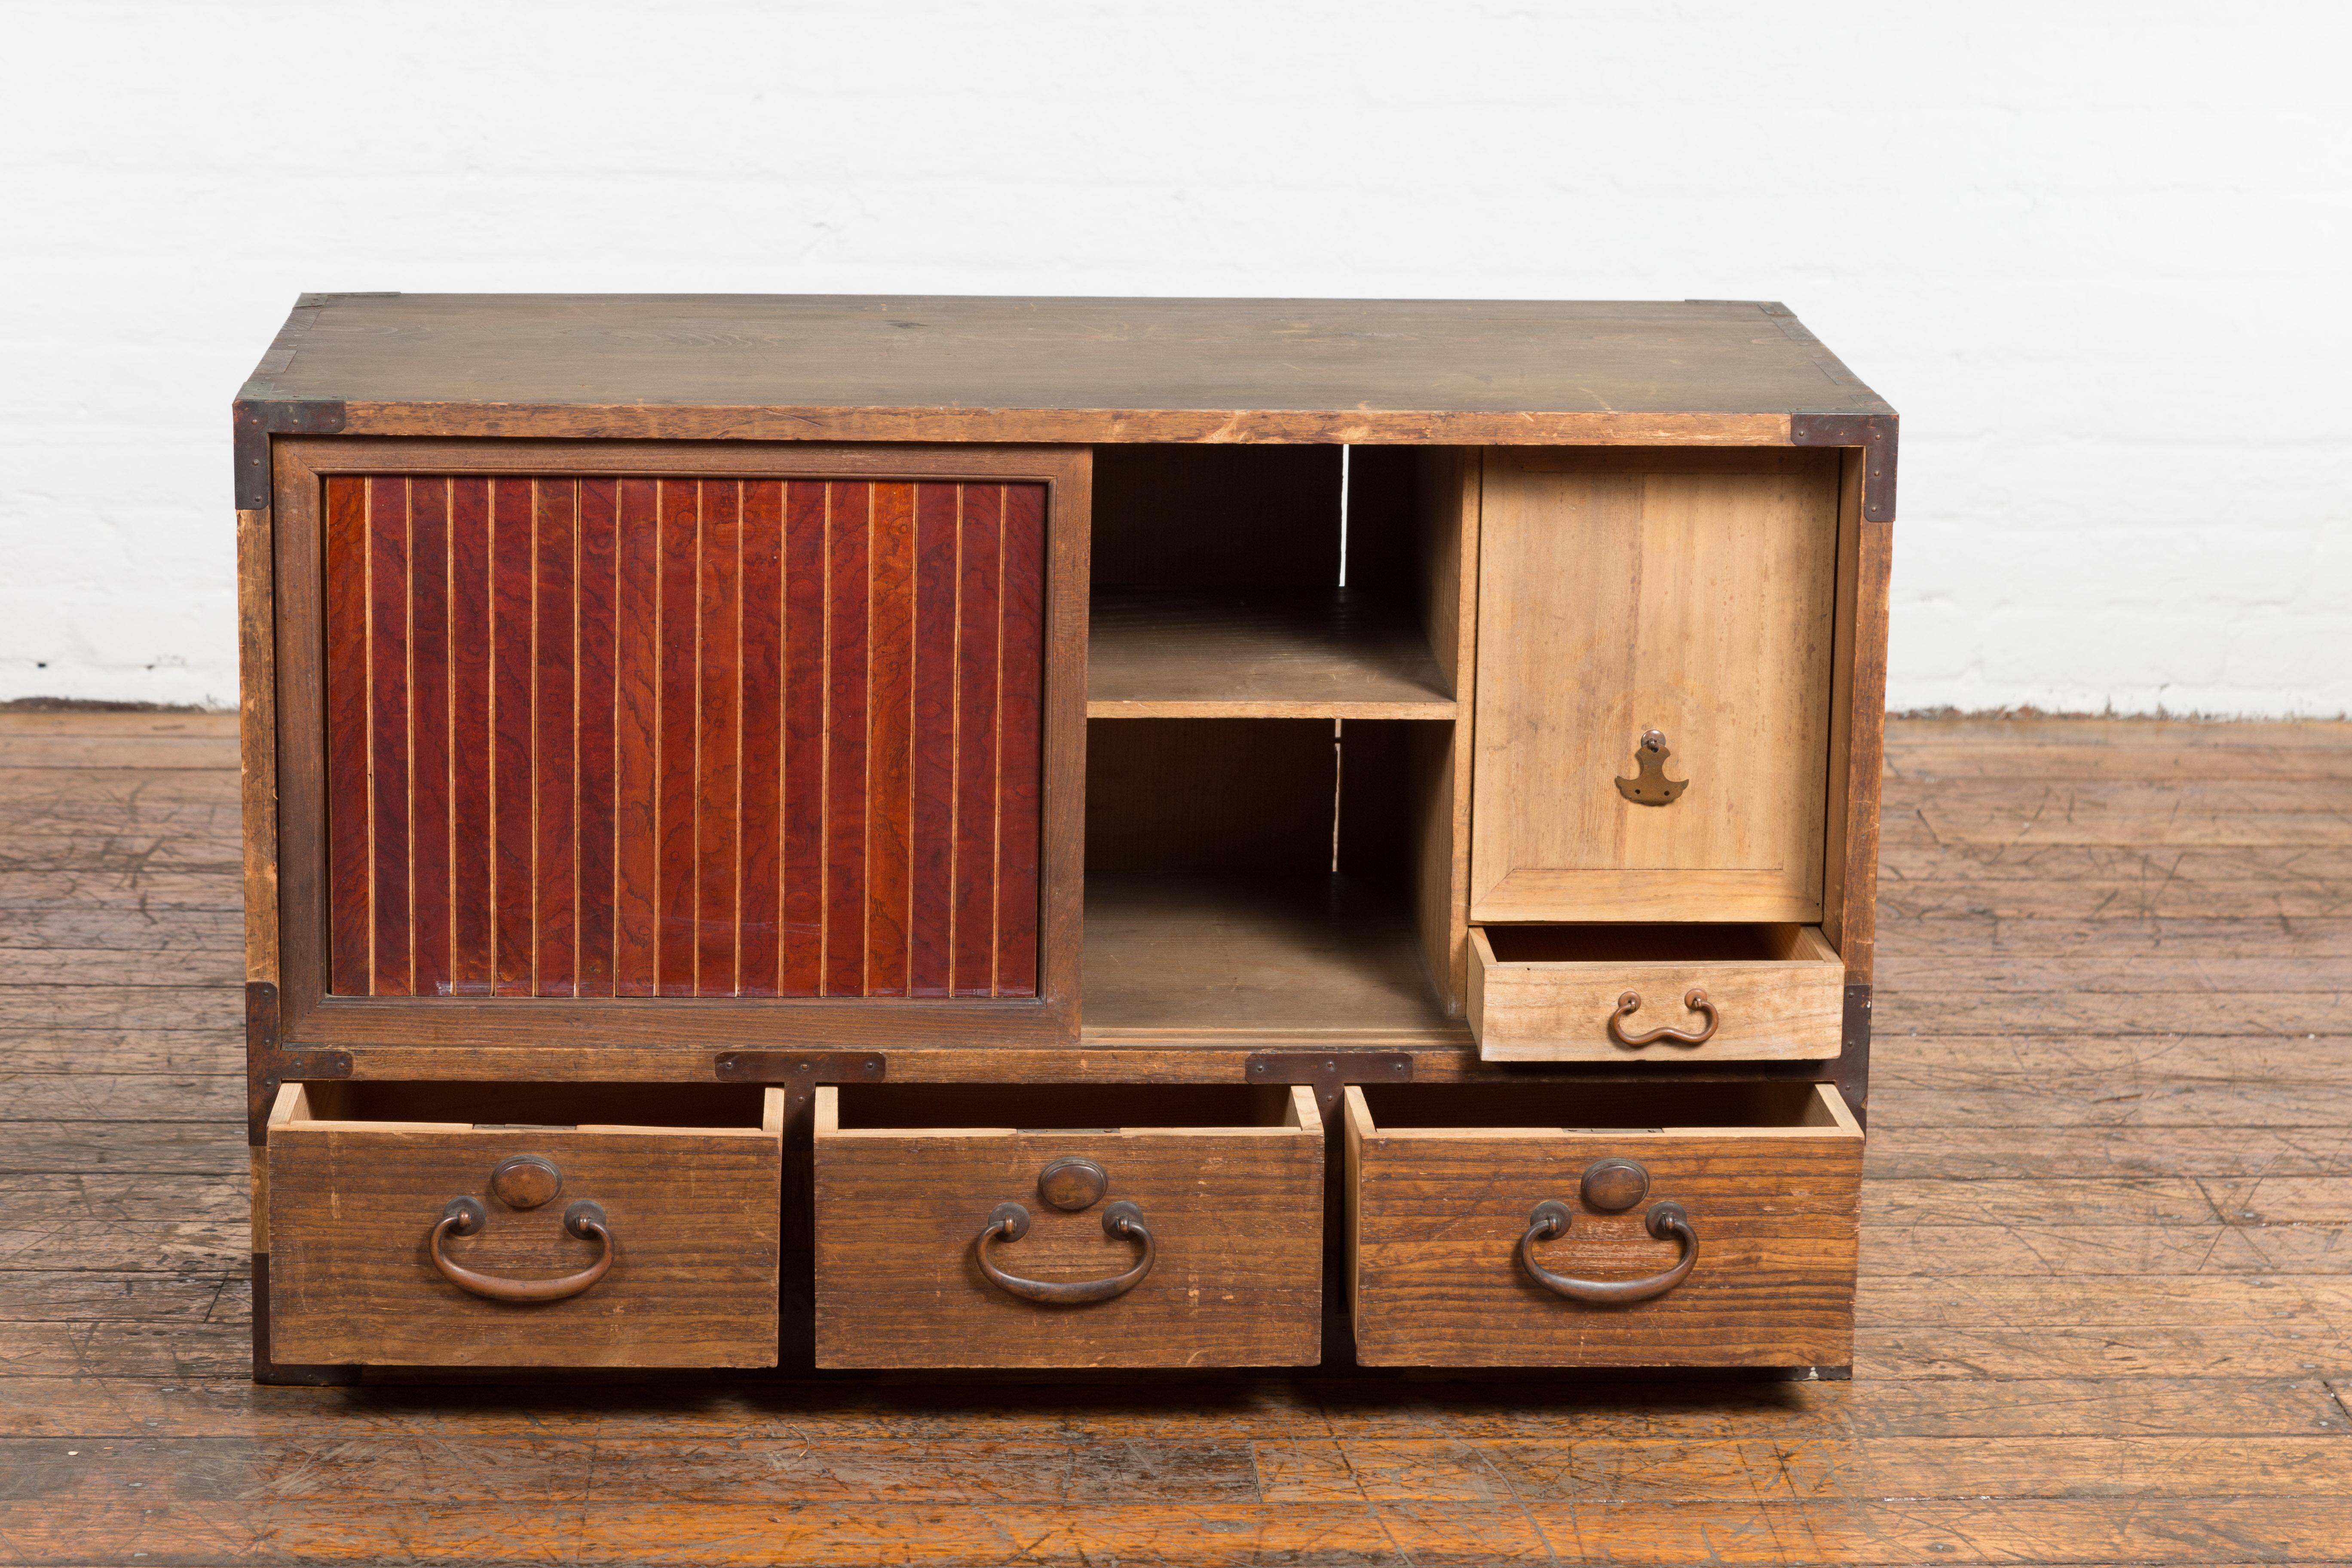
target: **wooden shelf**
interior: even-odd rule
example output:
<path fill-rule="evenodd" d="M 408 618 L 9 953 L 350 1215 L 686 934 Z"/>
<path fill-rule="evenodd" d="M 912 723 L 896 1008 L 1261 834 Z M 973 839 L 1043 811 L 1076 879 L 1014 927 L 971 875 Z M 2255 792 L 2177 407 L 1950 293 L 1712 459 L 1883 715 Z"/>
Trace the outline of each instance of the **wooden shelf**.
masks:
<path fill-rule="evenodd" d="M 1454 719 L 1456 708 L 1423 634 L 1399 607 L 1339 588 L 1311 594 L 1214 595 L 1172 590 L 1097 590 L 1091 605 L 1087 712 L 1089 718 Z"/>
<path fill-rule="evenodd" d="M 1084 928 L 1084 1045 L 1401 1049 L 1423 1046 L 1467 1047 L 1467 1026 L 1444 1016 L 1435 999 L 1402 889 L 1370 888 L 1351 878 L 1206 878 L 1102 874 L 1087 879 Z"/>

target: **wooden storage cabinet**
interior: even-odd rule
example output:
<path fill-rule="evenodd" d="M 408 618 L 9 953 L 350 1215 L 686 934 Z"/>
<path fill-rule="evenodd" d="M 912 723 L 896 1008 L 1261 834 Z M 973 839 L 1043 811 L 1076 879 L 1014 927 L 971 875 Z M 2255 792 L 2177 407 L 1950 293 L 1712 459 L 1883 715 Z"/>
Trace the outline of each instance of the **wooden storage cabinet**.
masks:
<path fill-rule="evenodd" d="M 694 1085 L 319 1084 L 284 1086 L 267 1125 L 268 1325 L 278 1355 L 289 1362 L 394 1365 L 760 1367 L 776 1363 L 783 1091 Z"/>
<path fill-rule="evenodd" d="M 838 1367 L 1242 1366 L 1313 1364 L 1320 1355 L 1325 1133 L 1311 1094 L 1305 1088 L 972 1090 L 887 1086 L 818 1089 L 814 1128 L 816 1364 Z M 991 1118 L 1040 1125 L 975 1126 Z"/>
<path fill-rule="evenodd" d="M 1850 1364 L 1863 1132 L 1832 1085 L 1777 1083 L 1657 1088 L 1615 1085 L 1346 1090 L 1349 1254 L 1358 1358 L 1373 1365 L 1840 1365 Z"/>
<path fill-rule="evenodd" d="M 1785 310 L 1773 304 L 306 295 L 236 405 L 246 811 L 248 1123 L 255 1163 L 256 1376 L 339 1381 L 386 1366 L 1181 1367 L 1338 1364 L 1328 1314 L 1352 1310 L 1359 1359 L 1381 1365 L 1843 1365 L 1851 1333 L 1854 1190 L 1867 1104 L 1877 805 L 1896 418 Z M 1565 1299 L 1543 1273 L 1612 1291 L 1672 1265 L 1682 1232 L 1642 1229 L 1654 1203 L 1678 1203 L 1700 1249 L 1688 1274 L 1633 1303 Z M 1637 1210 L 1589 1201 L 1580 1173 L 1612 1159 L 1639 1162 L 1650 1194 Z M 1519 1251 L 1537 1202 L 1562 1226 Z"/>

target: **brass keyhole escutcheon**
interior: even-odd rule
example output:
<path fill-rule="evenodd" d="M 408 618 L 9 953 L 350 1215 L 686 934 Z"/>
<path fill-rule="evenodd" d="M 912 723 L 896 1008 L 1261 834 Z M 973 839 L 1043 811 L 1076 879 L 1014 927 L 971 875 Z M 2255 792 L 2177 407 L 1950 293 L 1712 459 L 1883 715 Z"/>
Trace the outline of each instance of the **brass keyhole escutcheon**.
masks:
<path fill-rule="evenodd" d="M 1648 806 L 1664 806 L 1675 803 L 1687 787 L 1690 781 L 1672 781 L 1664 775 L 1664 762 L 1673 754 L 1667 747 L 1665 735 L 1656 729 L 1644 730 L 1636 751 L 1637 775 L 1631 778 L 1620 776 L 1614 781 L 1619 793 L 1632 804 Z"/>
<path fill-rule="evenodd" d="M 1066 1212 L 1083 1211 L 1100 1200 L 1108 1191 L 1107 1171 L 1096 1161 L 1081 1157 L 1061 1157 L 1045 1164 L 1038 1180 L 1038 1194 L 1051 1205 Z"/>

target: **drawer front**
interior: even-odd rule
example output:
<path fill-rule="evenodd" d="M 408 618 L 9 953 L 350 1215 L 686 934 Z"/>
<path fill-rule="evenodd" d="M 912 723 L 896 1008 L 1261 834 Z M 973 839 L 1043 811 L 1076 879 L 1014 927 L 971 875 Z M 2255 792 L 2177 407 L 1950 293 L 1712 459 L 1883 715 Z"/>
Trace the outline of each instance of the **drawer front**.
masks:
<path fill-rule="evenodd" d="M 1839 1055 L 1843 1035 L 1844 966 L 1814 929 L 1801 927 L 1791 958 L 1746 960 L 1501 961 L 1486 931 L 1472 929 L 1466 1015 L 1485 1061 L 1751 1060 L 1828 1058 Z M 1705 1000 L 1704 1008 L 1687 1005 L 1694 992 Z"/>
<path fill-rule="evenodd" d="M 1188 1367 L 1313 1364 L 1320 1358 L 1323 1136 L 1309 1091 L 1292 1090 L 1294 1126 L 1045 1131 L 985 1129 L 838 1130 L 834 1089 L 819 1089 L 814 1152 L 816 1362 L 822 1367 Z M 1026 1234 L 986 1241 L 988 1263 L 1013 1281 L 1091 1285 L 1107 1299 L 1076 1302 L 1035 1301 L 992 1280 L 982 1266 L 982 1237 L 1006 1203 L 1026 1210 Z M 1107 1292 L 1143 1258 L 1138 1238 L 1108 1233 L 1104 1215 L 1118 1202 L 1135 1205 L 1152 1240 L 1150 1271 L 1115 1296 Z M 1081 1171 L 1075 1189 L 1045 1178 L 1049 1164 L 1091 1160 L 1107 1178 L 1097 1197 Z M 1046 1191 L 1078 1207 L 1056 1208 Z"/>
<path fill-rule="evenodd" d="M 1372 1125 L 1360 1091 L 1350 1091 L 1348 1135 L 1353 1313 L 1359 1360 L 1369 1365 L 1710 1366 L 1850 1364 L 1863 1136 L 1830 1088 L 1815 1086 L 1834 1108 L 1835 1125 L 1793 1129 L 1614 1131 L 1479 1128 L 1381 1130 Z M 1523 1264 L 1519 1251 L 1543 1203 L 1564 1205 L 1566 1230 L 1536 1242 L 1533 1260 L 1570 1284 L 1654 1282 L 1680 1262 L 1682 1240 L 1651 1234 L 1646 1221 L 1656 1204 L 1680 1205 L 1697 1248 L 1688 1275 L 1649 1299 L 1621 1304 L 1575 1299 L 1541 1283 Z M 1635 1162 L 1646 1173 L 1645 1188 L 1628 1208 L 1613 1209 L 1589 1200 L 1585 1173 L 1611 1160 Z"/>
<path fill-rule="evenodd" d="M 1481 513 L 1470 919 L 1482 921 L 1651 920 L 1817 922 L 1822 917 L 1837 528 L 1836 454 L 1814 450 L 1507 449 L 1488 454 Z M 1664 736 L 1658 751 L 1643 750 L 1649 731 Z"/>
<path fill-rule="evenodd" d="M 273 1118 L 268 1141 L 271 1352 L 280 1363 L 395 1365 L 744 1367 L 775 1365 L 778 1351 L 782 1090 L 770 1090 L 769 1126 L 757 1129 L 603 1128 L 506 1129 Z M 566 1229 L 572 1205 L 583 1200 L 601 1208 L 613 1260 L 602 1277 L 559 1300 L 499 1300 L 535 1282 L 574 1284 L 604 1256 L 604 1238 Z M 434 1260 L 434 1237 L 453 1198 L 479 1205 L 478 1219 L 441 1236 L 441 1256 L 473 1286 L 455 1282 Z M 545 1165 L 494 1174 L 518 1157 Z"/>
<path fill-rule="evenodd" d="M 346 474 L 323 480 L 328 992 L 349 996 L 1029 998 L 1037 993 L 1047 492 L 1043 485 L 663 478 L 590 473 L 574 475 Z"/>

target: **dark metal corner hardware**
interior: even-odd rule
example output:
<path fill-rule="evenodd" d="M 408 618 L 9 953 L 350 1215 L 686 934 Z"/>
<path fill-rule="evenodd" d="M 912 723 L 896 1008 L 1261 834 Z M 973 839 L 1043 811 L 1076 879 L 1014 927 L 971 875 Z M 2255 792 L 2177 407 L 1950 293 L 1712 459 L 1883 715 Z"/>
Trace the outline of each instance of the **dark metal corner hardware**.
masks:
<path fill-rule="evenodd" d="M 1413 1078 L 1413 1061 L 1411 1053 L 1360 1051 L 1255 1052 L 1247 1058 L 1244 1076 L 1252 1083 L 1308 1086 L 1315 1090 L 1319 1112 L 1328 1120 L 1339 1108 L 1344 1086 L 1350 1084 L 1409 1082 Z"/>
<path fill-rule="evenodd" d="M 350 1079 L 353 1061 L 348 1049 L 286 1048 L 280 1045 L 280 1002 L 278 987 L 270 982 L 248 982 L 246 988 L 248 1081 L 248 1143 L 257 1147 L 265 1143 L 267 1118 L 279 1088 L 287 1082 Z"/>
<path fill-rule="evenodd" d="M 795 1116 L 813 1101 L 814 1089 L 818 1085 L 882 1081 L 887 1076 L 887 1057 L 880 1052 L 783 1051 L 761 1049 L 722 1052 L 716 1056 L 713 1066 L 716 1078 L 722 1082 L 752 1083 L 781 1086 L 785 1089 L 788 1116 Z"/>
<path fill-rule="evenodd" d="M 1865 466 L 1863 482 L 1863 511 L 1865 521 L 1891 523 L 1895 515 L 1897 416 L 1893 415 L 1843 415 L 1795 414 L 1790 416 L 1790 443 L 1799 447 L 1854 447 L 1864 448 Z"/>
<path fill-rule="evenodd" d="M 1844 987 L 1841 1051 L 1834 1064 L 1834 1082 L 1857 1121 L 1866 1129 L 1873 998 L 1873 987 L 1866 983 Z"/>
<path fill-rule="evenodd" d="M 286 400 L 240 399 L 234 407 L 234 447 L 236 509 L 242 510 L 266 510 L 271 503 L 270 437 L 278 435 L 331 435 L 341 433 L 346 420 L 346 405 L 342 400 Z"/>

